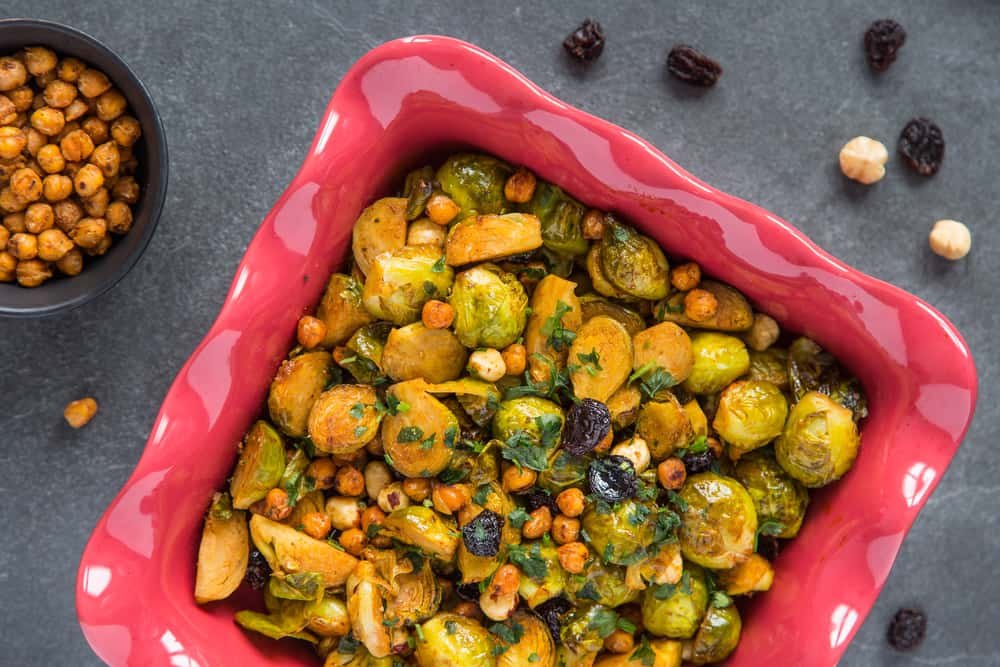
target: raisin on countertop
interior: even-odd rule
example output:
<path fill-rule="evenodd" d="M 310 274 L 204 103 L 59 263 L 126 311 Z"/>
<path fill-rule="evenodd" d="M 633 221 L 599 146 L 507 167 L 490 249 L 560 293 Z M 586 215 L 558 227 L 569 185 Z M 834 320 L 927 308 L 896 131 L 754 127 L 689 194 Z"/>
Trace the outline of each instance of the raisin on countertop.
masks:
<path fill-rule="evenodd" d="M 270 568 L 266 560 L 259 550 L 253 548 L 249 553 L 248 563 L 244 579 L 254 590 L 262 590 L 267 583 L 271 573 Z"/>
<path fill-rule="evenodd" d="M 921 175 L 926 176 L 934 175 L 940 167 L 944 157 L 945 145 L 942 131 L 938 125 L 926 118 L 918 117 L 909 121 L 902 131 L 898 143 L 898 152 L 907 164 Z"/>
<path fill-rule="evenodd" d="M 718 81 L 722 74 L 722 67 L 718 62 L 701 53 L 692 47 L 685 45 L 676 45 L 669 51 L 667 58 L 667 68 L 670 74 L 691 85 L 706 87 L 712 86 Z"/>
<path fill-rule="evenodd" d="M 564 430 L 562 436 L 562 444 L 565 450 L 575 456 L 583 456 L 596 448 L 608 434 L 611 428 L 611 417 L 607 406 L 602 402 L 589 398 L 584 398 L 578 403 L 571 406 L 567 412 Z"/>
<path fill-rule="evenodd" d="M 873 22 L 864 35 L 864 48 L 868 62 L 872 69 L 879 72 L 885 71 L 896 59 L 898 50 L 905 44 L 907 34 L 901 25 L 892 19 L 883 19 Z"/>
<path fill-rule="evenodd" d="M 582 24 L 565 38 L 563 45 L 567 52 L 574 58 L 582 62 L 589 62 L 598 58 L 604 49 L 605 39 L 602 27 L 597 21 L 587 18 Z"/>
<path fill-rule="evenodd" d="M 907 651 L 917 647 L 925 637 L 927 625 L 927 618 L 922 610 L 907 608 L 901 608 L 896 613 L 890 623 L 887 635 L 888 641 L 893 648 L 902 651 Z"/>
<path fill-rule="evenodd" d="M 488 557 L 495 556 L 499 551 L 501 540 L 501 532 L 506 519 L 489 509 L 485 509 L 465 525 L 461 530 L 464 544 L 468 551 L 475 556 Z"/>

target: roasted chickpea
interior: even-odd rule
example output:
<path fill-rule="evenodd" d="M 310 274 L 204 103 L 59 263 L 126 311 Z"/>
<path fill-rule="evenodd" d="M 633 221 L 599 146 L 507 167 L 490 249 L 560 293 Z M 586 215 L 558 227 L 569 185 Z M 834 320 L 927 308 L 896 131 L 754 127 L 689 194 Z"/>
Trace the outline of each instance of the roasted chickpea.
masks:
<path fill-rule="evenodd" d="M 11 126 L 0 127 L 0 158 L 7 159 L 12 159 L 17 157 L 27 146 L 27 137 L 21 129 Z M 1 103 L 4 98 L 0 98 Z"/>
<path fill-rule="evenodd" d="M 61 139 L 60 144 L 60 149 L 66 160 L 73 162 L 81 161 L 90 157 L 94 150 L 94 143 L 90 136 L 83 130 L 78 129 L 71 132 Z"/>
<path fill-rule="evenodd" d="M 533 470 L 512 465 L 504 471 L 502 479 L 502 485 L 505 491 L 516 493 L 525 490 L 534 485 L 537 479 L 537 473 Z"/>
<path fill-rule="evenodd" d="M 337 467 L 330 458 L 323 457 L 313 460 L 306 469 L 306 476 L 313 480 L 313 488 L 321 490 L 331 489 L 334 486 Z"/>
<path fill-rule="evenodd" d="M 589 551 L 585 544 L 579 541 L 575 541 L 560 546 L 557 550 L 557 557 L 563 569 L 572 574 L 578 574 L 582 572 L 589 557 Z"/>
<path fill-rule="evenodd" d="M 0 250 L 0 282 L 13 282 L 16 278 L 16 269 L 18 262 L 16 258 L 5 250 Z"/>
<path fill-rule="evenodd" d="M 19 284 L 24 287 L 35 287 L 40 285 L 53 276 L 47 263 L 39 259 L 19 260 L 16 269 L 16 277 Z"/>
<path fill-rule="evenodd" d="M 428 217 L 437 224 L 442 225 L 447 225 L 457 216 L 461 209 L 448 195 L 437 194 L 430 197 L 426 206 L 426 212 Z"/>
<path fill-rule="evenodd" d="M 8 186 L 0 190 L 0 209 L 6 213 L 16 213 L 24 210 L 27 206 L 29 202 L 23 198 L 19 196 Z"/>
<path fill-rule="evenodd" d="M 82 271 L 83 265 L 83 254 L 79 249 L 74 247 L 65 255 L 55 263 L 57 268 L 65 275 L 70 276 L 78 275 Z"/>
<path fill-rule="evenodd" d="M 54 108 L 63 109 L 69 106 L 76 99 L 77 93 L 77 88 L 71 84 L 57 79 L 46 86 L 43 92 L 43 96 L 47 105 Z"/>
<path fill-rule="evenodd" d="M 447 302 L 436 300 L 430 300 L 425 303 L 422 309 L 421 319 L 425 327 L 433 329 L 444 329 L 450 327 L 454 320 L 455 316 L 455 312 L 452 306 Z"/>
<path fill-rule="evenodd" d="M 682 291 L 688 291 L 697 287 L 701 279 L 701 272 L 700 267 L 697 263 L 689 262 L 674 267 L 670 272 L 670 278 L 672 286 L 676 289 Z"/>
<path fill-rule="evenodd" d="M 432 496 L 432 500 L 436 511 L 446 514 L 452 514 L 457 512 L 471 501 L 471 493 L 469 489 L 466 485 L 460 484 L 447 485 L 441 484 L 437 484 L 433 486 Z"/>
<path fill-rule="evenodd" d="M 68 199 L 55 203 L 53 207 L 56 226 L 67 234 L 74 228 L 83 217 L 84 212 L 81 206 L 77 202 Z"/>
<path fill-rule="evenodd" d="M 106 213 L 110 203 L 110 194 L 106 188 L 99 188 L 91 197 L 82 198 L 82 203 L 86 212 L 89 217 L 105 217 Z"/>
<path fill-rule="evenodd" d="M 37 201 L 42 196 L 42 181 L 39 175 L 33 170 L 29 168 L 21 168 L 14 172 L 11 176 L 9 185 L 13 193 L 27 202 Z"/>
<path fill-rule="evenodd" d="M 74 247 L 73 243 L 60 229 L 46 229 L 39 234 L 37 242 L 38 246 L 38 257 L 49 262 L 57 262 L 67 255 Z"/>
<path fill-rule="evenodd" d="M 66 163 L 64 156 L 58 145 L 54 144 L 48 144 L 40 148 L 40 149 L 35 157 L 40 167 L 49 174 L 57 174 L 65 169 Z"/>
<path fill-rule="evenodd" d="M 521 168 L 516 172 L 510 176 L 505 183 L 504 191 L 506 199 L 512 202 L 519 203 L 527 203 L 532 199 L 536 186 L 536 178 L 534 174 L 526 169 Z"/>
<path fill-rule="evenodd" d="M 696 288 L 688 292 L 684 298 L 684 312 L 685 316 L 694 321 L 698 322 L 706 320 L 714 316 L 717 312 L 718 304 L 716 297 L 711 293 L 706 290 Z"/>
<path fill-rule="evenodd" d="M 106 225 L 106 221 L 102 218 L 83 218 L 77 223 L 69 233 L 70 236 L 77 245 L 85 249 L 95 248 L 106 235 L 107 230 Z"/>
<path fill-rule="evenodd" d="M 264 500 L 261 513 L 268 518 L 276 521 L 280 521 L 286 518 L 290 515 L 292 508 L 289 504 L 289 498 L 287 492 L 280 488 L 272 488 L 267 494 Z"/>
<path fill-rule="evenodd" d="M 363 474 L 356 467 L 348 465 L 340 468 L 336 473 L 334 485 L 336 490 L 340 495 L 354 497 L 362 495 L 365 489 L 365 483 Z"/>
<path fill-rule="evenodd" d="M 36 156 L 43 146 L 47 145 L 48 139 L 46 136 L 34 128 L 29 128 L 27 131 L 27 148 L 29 155 Z"/>
<path fill-rule="evenodd" d="M 83 120 L 80 128 L 90 136 L 95 145 L 107 142 L 111 137 L 109 124 L 95 116 L 89 116 Z"/>
<path fill-rule="evenodd" d="M 35 94 L 31 87 L 27 86 L 22 86 L 6 93 L 6 95 L 14 105 L 18 113 L 23 113 L 28 111 L 32 106 L 35 101 Z"/>
<path fill-rule="evenodd" d="M 338 539 L 338 541 L 345 550 L 353 556 L 360 557 L 367 543 L 367 539 L 364 533 L 359 528 L 352 528 L 342 533 Z"/>
<path fill-rule="evenodd" d="M 549 532 L 552 524 L 551 510 L 546 506 L 542 506 L 530 513 L 530 518 L 526 521 L 522 527 L 522 535 L 528 539 L 536 539 Z"/>
<path fill-rule="evenodd" d="M 11 235 L 11 233 L 6 227 L 0 226 L 0 251 L 5 251 Z"/>
<path fill-rule="evenodd" d="M 600 240 L 603 236 L 605 224 L 604 223 L 604 213 L 596 209 L 590 209 L 584 216 L 582 223 L 582 231 L 584 239 L 593 240 Z"/>
<path fill-rule="evenodd" d="M 72 83 L 77 82 L 82 72 L 86 70 L 86 65 L 81 61 L 72 57 L 66 57 L 58 65 L 56 70 L 58 78 L 64 81 Z"/>
<path fill-rule="evenodd" d="M 34 203 L 29 206 L 25 213 L 25 225 L 29 233 L 38 234 L 53 227 L 54 223 L 54 214 L 50 205 L 43 203 Z"/>
<path fill-rule="evenodd" d="M 564 544 L 578 540 L 580 531 L 581 523 L 579 519 L 570 517 L 560 514 L 555 517 L 552 522 L 551 532 L 553 540 L 558 544 Z"/>
<path fill-rule="evenodd" d="M 361 528 L 367 535 L 370 525 L 381 525 L 387 515 L 376 505 L 371 505 L 364 510 L 361 515 Z"/>
<path fill-rule="evenodd" d="M 33 234 L 24 232 L 20 232 L 12 235 L 7 245 L 7 251 L 19 260 L 28 260 L 36 258 L 38 253 L 37 237 Z"/>
<path fill-rule="evenodd" d="M 103 174 L 99 168 L 92 164 L 88 164 L 81 167 L 74 177 L 74 186 L 77 193 L 80 197 L 90 197 L 103 187 L 105 179 Z"/>
<path fill-rule="evenodd" d="M 130 147 L 141 137 L 141 127 L 138 120 L 130 116 L 124 115 L 117 118 L 112 122 L 110 130 L 111 136 L 115 142 L 124 147 Z"/>
<path fill-rule="evenodd" d="M 310 536 L 316 539 L 325 539 L 332 529 L 331 521 L 325 512 L 307 512 L 302 518 L 303 531 Z"/>
<path fill-rule="evenodd" d="M 3 217 L 3 226 L 11 233 L 25 232 L 27 228 L 26 227 L 23 213 L 9 213 Z"/>
<path fill-rule="evenodd" d="M 431 488 L 430 480 L 426 478 L 407 478 L 402 483 L 402 489 L 411 500 L 417 503 L 421 503 L 430 496 Z"/>
<path fill-rule="evenodd" d="M 90 397 L 81 399 L 70 402 L 64 409 L 64 417 L 68 424 L 74 429 L 78 429 L 90 422 L 97 413 L 98 407 L 96 400 Z"/>
<path fill-rule="evenodd" d="M 59 174 L 50 174 L 43 179 L 43 197 L 50 202 L 56 202 L 61 201 L 69 197 L 73 192 L 73 187 L 72 180 L 67 176 Z"/>
<path fill-rule="evenodd" d="M 121 162 L 120 155 L 117 145 L 113 142 L 109 141 L 102 144 L 96 147 L 90 157 L 90 162 L 99 167 L 106 178 L 109 179 L 117 175 L 120 169 Z"/>
<path fill-rule="evenodd" d="M 115 88 L 111 88 L 99 96 L 96 101 L 95 107 L 97 115 L 100 119 L 108 122 L 112 121 L 122 115 L 127 107 L 127 101 L 123 94 Z"/>
<path fill-rule="evenodd" d="M 4 92 L 9 91 L 24 85 L 27 82 L 28 72 L 23 63 L 13 57 L 2 57 L 0 60 L 0 92 Z"/>
<path fill-rule="evenodd" d="M 98 97 L 110 89 L 112 84 L 104 73 L 88 67 L 81 72 L 76 82 L 80 91 L 85 97 L 92 98 Z"/>
<path fill-rule="evenodd" d="M 657 467 L 657 477 L 660 484 L 664 489 L 677 491 L 683 486 L 686 480 L 686 468 L 683 461 L 677 457 L 669 457 L 661 462 Z"/>
<path fill-rule="evenodd" d="M 56 79 L 57 75 L 55 71 L 49 71 L 34 77 L 34 83 L 38 88 L 43 89 L 50 83 Z"/>
<path fill-rule="evenodd" d="M 527 355 L 525 345 L 518 343 L 514 343 L 503 350 L 502 356 L 506 369 L 506 374 L 512 376 L 519 376 L 525 372 Z"/>
<path fill-rule="evenodd" d="M 313 349 L 321 343 L 327 332 L 327 327 L 323 320 L 308 315 L 300 318 L 297 324 L 297 339 L 300 345 L 307 349 Z M 127 204 L 117 201 L 108 206 L 107 217 L 111 232 L 124 233 L 130 227 L 132 219 L 131 212 Z M 126 214 L 128 223 L 122 231 L 117 231 L 113 219 L 125 219 Z"/>
<path fill-rule="evenodd" d="M 562 514 L 572 518 L 578 517 L 584 511 L 585 505 L 585 498 L 583 492 L 577 488 L 569 488 L 560 492 L 556 498 L 556 504 Z"/>
<path fill-rule="evenodd" d="M 50 107 L 45 106 L 36 110 L 32 113 L 30 118 L 31 126 L 43 134 L 50 137 L 58 135 L 63 129 L 65 125 L 65 117 L 61 111 Z"/>
<path fill-rule="evenodd" d="M 85 115 L 89 110 L 89 106 L 87 102 L 82 99 L 75 99 L 63 110 L 64 116 L 67 122 L 77 121 Z"/>
<path fill-rule="evenodd" d="M 611 653 L 622 654 L 631 652 L 634 648 L 634 638 L 632 634 L 628 633 L 621 629 L 615 629 L 604 641 L 604 648 Z"/>
<path fill-rule="evenodd" d="M 5 126 L 10 125 L 17 124 L 18 118 L 18 111 L 14 103 L 5 95 L 0 94 L 0 124 Z"/>
<path fill-rule="evenodd" d="M 45 74 L 51 71 L 56 67 L 58 60 L 56 54 L 51 50 L 47 48 L 39 46 L 26 47 L 24 53 L 24 59 L 27 70 L 32 76 L 37 76 Z"/>
<path fill-rule="evenodd" d="M 114 198 L 133 205 L 138 202 L 140 190 L 138 185 L 134 178 L 130 177 L 123 177 L 116 182 L 112 188 L 112 194 Z"/>
<path fill-rule="evenodd" d="M 87 256 L 94 257 L 103 255 L 109 250 L 112 244 L 112 239 L 109 235 L 105 235 L 94 247 L 82 249 Z"/>

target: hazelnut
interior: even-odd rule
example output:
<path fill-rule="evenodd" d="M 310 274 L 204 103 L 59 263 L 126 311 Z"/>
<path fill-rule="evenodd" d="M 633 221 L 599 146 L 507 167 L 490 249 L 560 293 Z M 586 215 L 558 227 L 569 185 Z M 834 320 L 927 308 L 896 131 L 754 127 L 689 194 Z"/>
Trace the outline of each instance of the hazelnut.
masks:
<path fill-rule="evenodd" d="M 881 180 L 885 173 L 884 166 L 888 159 L 888 153 L 886 147 L 879 141 L 863 136 L 858 136 L 847 142 L 841 150 L 839 156 L 841 171 L 847 177 L 864 184 L 871 184 Z"/>
<path fill-rule="evenodd" d="M 971 249 L 971 234 L 967 226 L 960 222 L 948 219 L 942 219 L 935 223 L 929 235 L 929 243 L 933 252 L 940 256 L 950 260 L 957 260 L 966 256 Z"/>

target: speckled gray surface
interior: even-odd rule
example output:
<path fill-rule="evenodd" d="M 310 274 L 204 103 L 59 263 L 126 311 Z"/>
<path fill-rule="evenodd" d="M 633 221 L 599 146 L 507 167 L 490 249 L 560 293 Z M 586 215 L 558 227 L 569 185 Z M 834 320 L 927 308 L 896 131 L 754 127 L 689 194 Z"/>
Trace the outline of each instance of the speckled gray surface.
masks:
<path fill-rule="evenodd" d="M 162 397 L 173 377 L 213 320 L 240 257 L 257 225 L 297 169 L 329 94 L 350 64 L 368 49 L 390 38 L 427 31 L 465 38 L 499 55 L 560 98 L 639 133 L 702 179 L 782 215 L 846 262 L 926 298 L 955 322 L 975 351 L 981 378 L 980 410 L 963 447 L 905 543 L 880 599 L 843 660 L 843 666 L 955 665 L 981 667 L 1000 664 L 1000 636 L 995 627 L 1000 584 L 993 571 L 1000 541 L 996 496 L 1000 469 L 993 436 L 1000 428 L 994 385 L 1000 378 L 997 211 L 1000 140 L 1000 4 L 987 0 L 926 0 L 807 2 L 622 3 L 612 10 L 597 2 L 568 5 L 441 1 L 424 5 L 384 2 L 135 2 L 116 0 L 90 3 L 13 0 L 0 8 L 2 14 L 62 20 L 110 43 L 144 79 L 162 113 L 171 151 L 171 187 L 160 227 L 144 258 L 116 289 L 80 310 L 41 321 L 0 321 L 0 494 L 0 522 L 7 534 L 0 549 L 0 663 L 14 665 L 97 665 L 76 624 L 72 597 L 77 562 L 89 531 L 137 460 Z M 893 145 L 902 125 L 913 115 L 929 115 L 942 126 L 948 145 L 945 167 L 935 178 L 921 181 L 892 157 L 884 181 L 867 189 L 839 176 L 835 155 L 845 140 L 863 133 Z M 663 78 L 664 50 L 677 41 L 693 43 L 722 61 L 726 71 L 719 87 L 697 94 Z M 863 62 L 859 41 L 868 21 L 887 15 L 902 21 L 910 35 L 899 61 L 886 75 L 874 77 Z M 587 14 L 602 20 L 609 39 L 602 59 L 583 74 L 564 59 L 558 42 Z M 896 606 L 921 604 L 931 616 L 928 641 L 910 656 L 895 654 L 884 646 L 885 626 Z M 934 219 L 959 218 L 971 226 L 975 247 L 966 261 L 950 265 L 929 253 L 925 237 Z M 102 412 L 87 428 L 73 433 L 60 418 L 64 403 L 88 393 L 98 398 Z"/>

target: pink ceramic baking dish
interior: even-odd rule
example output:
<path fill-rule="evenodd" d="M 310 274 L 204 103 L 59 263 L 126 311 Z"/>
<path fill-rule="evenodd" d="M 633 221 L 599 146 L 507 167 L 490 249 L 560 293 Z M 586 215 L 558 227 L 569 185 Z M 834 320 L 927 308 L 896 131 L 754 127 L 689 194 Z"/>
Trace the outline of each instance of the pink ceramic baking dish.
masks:
<path fill-rule="evenodd" d="M 79 565 L 76 599 L 81 628 L 96 653 L 110 665 L 157 666 L 292 665 L 317 663 L 291 639 L 280 643 L 252 637 L 233 624 L 232 613 L 253 603 L 250 595 L 201 608 L 193 602 L 194 567 L 203 511 L 233 466 L 236 444 L 261 409 L 270 380 L 293 339 L 296 320 L 318 302 L 327 275 L 346 259 L 353 220 L 369 201 L 386 192 L 406 170 L 456 147 L 473 147 L 524 165 L 592 206 L 618 212 L 675 254 L 699 261 L 705 271 L 737 287 L 787 329 L 811 335 L 861 377 L 872 407 L 857 465 L 839 484 L 816 494 L 800 536 L 778 559 L 774 590 L 755 598 L 747 611 L 742 640 L 729 665 L 743 667 L 763 665 L 833 666 L 868 613 L 888 574 L 904 536 L 955 454 L 972 416 L 978 384 L 971 354 L 955 328 L 926 302 L 836 261 L 780 218 L 701 183 L 637 136 L 558 101 L 494 56 L 453 38 L 420 36 L 391 42 L 372 50 L 350 69 L 334 94 L 301 170 L 265 219 L 243 258 L 216 322 L 179 373 L 165 399 L 138 467 L 96 526 Z"/>

